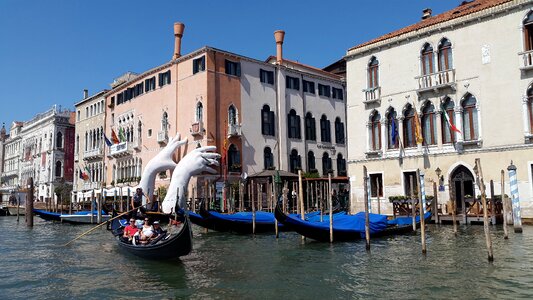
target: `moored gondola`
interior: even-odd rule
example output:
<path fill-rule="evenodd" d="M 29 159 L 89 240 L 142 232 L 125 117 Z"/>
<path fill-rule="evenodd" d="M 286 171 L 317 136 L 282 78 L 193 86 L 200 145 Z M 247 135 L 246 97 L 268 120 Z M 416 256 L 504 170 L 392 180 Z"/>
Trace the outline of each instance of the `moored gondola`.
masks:
<path fill-rule="evenodd" d="M 45 220 L 50 221 L 61 221 L 61 217 L 60 219 L 61 214 L 59 213 L 50 212 L 45 210 L 33 209 L 33 211 L 36 215 Z"/>
<path fill-rule="evenodd" d="M 134 245 L 121 239 L 124 228 L 118 219 L 112 219 L 110 229 L 115 237 L 120 248 L 134 255 L 147 259 L 159 260 L 175 258 L 189 254 L 192 249 L 192 234 L 189 217 L 183 216 L 181 228 L 173 227 L 162 235 L 145 245 Z"/>

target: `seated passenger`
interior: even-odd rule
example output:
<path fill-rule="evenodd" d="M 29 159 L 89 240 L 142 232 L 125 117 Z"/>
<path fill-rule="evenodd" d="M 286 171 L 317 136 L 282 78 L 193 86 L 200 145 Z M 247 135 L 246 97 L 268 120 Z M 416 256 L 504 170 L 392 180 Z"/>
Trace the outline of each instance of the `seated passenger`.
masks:
<path fill-rule="evenodd" d="M 159 221 L 154 221 L 153 224 L 153 232 L 152 239 L 154 239 L 165 233 L 165 232 L 160 226 L 160 225 Z"/>
<path fill-rule="evenodd" d="M 140 240 L 142 241 L 146 241 L 153 236 L 153 228 L 149 223 L 149 219 L 145 217 L 144 222 L 140 234 Z"/>
<path fill-rule="evenodd" d="M 138 229 L 135 225 L 135 219 L 131 217 L 130 222 L 124 229 L 123 238 L 126 239 L 128 240 L 126 241 L 132 241 L 132 240 L 134 236 L 138 231 Z"/>

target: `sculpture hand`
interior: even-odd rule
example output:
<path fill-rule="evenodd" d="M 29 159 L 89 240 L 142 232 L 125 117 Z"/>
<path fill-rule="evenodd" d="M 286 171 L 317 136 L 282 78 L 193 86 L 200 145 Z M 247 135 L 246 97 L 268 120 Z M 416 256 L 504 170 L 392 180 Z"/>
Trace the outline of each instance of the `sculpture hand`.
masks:
<path fill-rule="evenodd" d="M 145 168 L 145 172 L 150 169 L 154 170 L 156 172 L 161 172 L 175 167 L 176 163 L 173 158 L 175 151 L 181 146 L 187 143 L 187 138 L 180 140 L 180 135 L 178 132 L 175 137 L 171 138 L 168 143 L 155 157 L 150 160 Z"/>

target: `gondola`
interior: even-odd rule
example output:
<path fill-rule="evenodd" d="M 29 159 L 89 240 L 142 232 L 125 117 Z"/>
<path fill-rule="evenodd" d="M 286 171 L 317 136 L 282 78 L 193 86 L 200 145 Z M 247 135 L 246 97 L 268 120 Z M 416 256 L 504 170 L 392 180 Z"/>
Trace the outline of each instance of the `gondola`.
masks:
<path fill-rule="evenodd" d="M 33 211 L 36 215 L 45 220 L 50 221 L 61 221 L 61 217 L 60 219 L 61 214 L 60 213 L 56 213 L 43 210 L 35 209 L 33 209 Z"/>
<path fill-rule="evenodd" d="M 275 215 L 276 219 L 290 230 L 292 230 L 308 238 L 323 242 L 330 242 L 329 221 L 319 222 L 313 222 L 302 220 L 294 216 L 286 215 L 278 204 L 275 210 Z M 365 238 L 365 217 L 364 212 L 353 215 L 343 215 L 333 218 L 333 241 L 351 241 Z M 374 214 L 370 214 L 370 233 L 371 237 L 378 237 L 408 233 L 413 231 L 412 223 L 410 223 L 411 217 L 400 217 L 389 221 L 385 215 Z M 425 216 L 426 220 L 432 215 L 429 211 Z M 415 220 L 419 225 L 420 219 L 418 215 Z"/>
<path fill-rule="evenodd" d="M 115 237 L 120 248 L 134 255 L 147 259 L 159 260 L 175 258 L 189 254 L 192 249 L 192 234 L 189 217 L 183 216 L 182 220 L 183 224 L 181 229 L 177 232 L 168 231 L 146 245 L 134 245 L 125 241 L 121 238 L 123 233 L 124 228 L 120 222 L 120 219 L 114 219 L 112 220 L 109 228 Z"/>

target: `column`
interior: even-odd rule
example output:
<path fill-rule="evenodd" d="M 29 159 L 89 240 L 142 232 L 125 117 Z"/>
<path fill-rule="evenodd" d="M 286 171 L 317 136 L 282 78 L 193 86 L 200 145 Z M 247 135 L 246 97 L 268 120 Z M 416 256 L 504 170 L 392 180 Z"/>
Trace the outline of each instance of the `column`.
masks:
<path fill-rule="evenodd" d="M 366 138 L 366 146 L 367 152 L 371 151 L 370 141 L 371 139 L 371 123 L 369 122 L 367 122 L 366 127 L 366 133 L 367 131 Z"/>
<path fill-rule="evenodd" d="M 436 119 L 435 117 L 437 135 L 436 136 L 438 148 L 442 148 L 442 140 L 443 136 L 442 132 L 442 117 L 441 113 L 440 104 L 438 108 L 436 108 Z"/>
<path fill-rule="evenodd" d="M 455 120 L 455 124 L 457 128 L 463 132 L 464 130 L 463 128 L 462 109 L 461 107 L 456 105 L 454 108 Z M 455 138 L 456 141 L 461 143 L 464 141 L 463 134 L 459 134 L 453 131 L 452 130 L 452 134 L 454 134 L 456 139 Z"/>
<path fill-rule="evenodd" d="M 523 95 L 522 98 L 522 106 L 523 112 L 522 110 L 523 116 L 523 124 L 524 136 L 527 136 L 532 133 L 530 130 L 532 124 L 529 124 L 529 121 L 530 123 L 528 112 L 529 114 L 528 107 L 528 99 L 527 95 Z"/>
<path fill-rule="evenodd" d="M 385 151 L 387 148 L 388 150 L 388 139 L 387 137 L 388 121 L 387 119 L 384 115 L 381 120 L 381 149 L 384 157 Z"/>
<path fill-rule="evenodd" d="M 403 120 L 404 122 L 404 117 L 403 115 L 399 117 L 398 118 L 398 138 L 401 144 L 403 144 L 403 147 L 405 147 L 404 134 L 404 127 Z M 400 144 L 400 148 L 402 147 Z"/>

